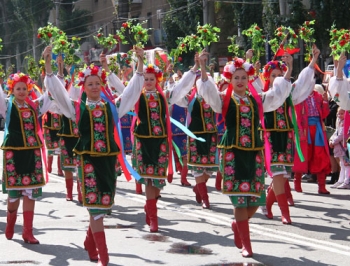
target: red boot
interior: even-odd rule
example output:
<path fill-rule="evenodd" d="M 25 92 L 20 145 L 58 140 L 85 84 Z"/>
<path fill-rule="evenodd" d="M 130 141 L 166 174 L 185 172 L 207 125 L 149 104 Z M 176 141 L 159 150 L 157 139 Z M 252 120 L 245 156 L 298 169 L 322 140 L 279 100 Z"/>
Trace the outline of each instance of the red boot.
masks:
<path fill-rule="evenodd" d="M 289 186 L 289 182 L 288 179 L 285 183 L 285 192 L 287 199 L 289 207 L 290 206 L 294 206 L 294 202 L 293 197 L 291 191 L 290 184 Z"/>
<path fill-rule="evenodd" d="M 98 260 L 98 266 L 104 266 L 108 265 L 109 259 L 108 251 L 106 243 L 105 234 L 104 230 L 93 234 L 94 239 L 96 247 L 97 247 L 99 257 Z"/>
<path fill-rule="evenodd" d="M 171 183 L 172 183 L 173 178 L 173 174 L 168 174 L 167 179 L 168 182 Z"/>
<path fill-rule="evenodd" d="M 32 211 L 24 211 L 23 214 L 24 223 L 23 226 L 22 237 L 25 243 L 34 244 L 39 244 L 39 241 L 34 237 L 32 232 L 33 230 L 33 224 L 34 212 Z"/>
<path fill-rule="evenodd" d="M 52 171 L 53 156 L 51 155 L 48 156 L 47 165 L 47 170 L 50 174 Z"/>
<path fill-rule="evenodd" d="M 146 208 L 147 212 L 150 222 L 150 232 L 158 232 L 158 224 L 157 209 L 157 205 L 156 207 L 157 200 L 155 199 L 148 199 L 150 200 L 146 200 Z"/>
<path fill-rule="evenodd" d="M 98 260 L 98 251 L 97 251 L 94 239 L 90 226 L 89 225 L 84 243 L 84 247 L 85 249 L 88 253 L 90 260 L 90 261 L 95 262 L 99 261 Z"/>
<path fill-rule="evenodd" d="M 242 256 L 245 257 L 252 257 L 253 255 L 250 238 L 249 225 L 248 220 L 243 220 L 245 221 L 236 221 L 237 228 L 241 239 L 243 248 L 242 251 Z"/>
<path fill-rule="evenodd" d="M 72 191 L 73 189 L 73 180 L 72 178 L 68 179 L 66 177 L 65 181 L 66 185 L 66 190 L 67 192 L 66 197 L 66 201 L 72 201 L 73 199 Z"/>
<path fill-rule="evenodd" d="M 184 186 L 190 186 L 192 185 L 188 182 L 187 177 L 188 171 L 188 167 L 187 165 L 183 167 L 181 173 L 181 185 Z"/>
<path fill-rule="evenodd" d="M 135 189 L 137 195 L 138 194 L 142 194 L 143 190 L 142 192 L 142 184 L 137 182 L 138 181 L 135 181 L 136 187 L 136 191 Z"/>
<path fill-rule="evenodd" d="M 326 174 L 322 173 L 319 173 L 317 174 L 318 188 L 319 186 L 318 190 L 318 194 L 330 194 L 330 192 L 326 190 L 325 184 L 326 180 Z"/>
<path fill-rule="evenodd" d="M 222 187 L 221 188 L 222 179 L 222 175 L 220 171 L 218 171 L 216 176 L 215 187 L 217 191 L 221 191 Z"/>
<path fill-rule="evenodd" d="M 287 194 L 283 193 L 276 196 L 277 201 L 281 211 L 282 216 L 281 217 L 282 223 L 285 224 L 291 224 L 292 222 L 290 217 L 289 208 L 286 195 Z"/>
<path fill-rule="evenodd" d="M 266 208 L 267 212 L 266 217 L 269 219 L 273 219 L 272 209 L 272 205 L 277 201 L 275 195 L 275 194 L 271 186 L 269 186 L 268 190 L 267 188 L 266 204 Z"/>
<path fill-rule="evenodd" d="M 301 173 L 294 173 L 294 188 L 296 192 L 302 192 L 301 181 L 302 176 Z"/>
<path fill-rule="evenodd" d="M 147 225 L 150 225 L 150 220 L 147 210 L 147 204 L 144 205 L 145 216 L 145 220 Z"/>
<path fill-rule="evenodd" d="M 81 205 L 83 202 L 82 194 L 81 189 L 80 182 L 78 178 L 77 181 L 77 186 L 78 200 Z"/>
<path fill-rule="evenodd" d="M 11 213 L 8 209 L 7 212 L 7 222 L 5 231 L 5 235 L 8 240 L 11 240 L 13 238 L 14 232 L 14 227 L 16 222 L 17 216 L 17 210 L 16 210 L 12 212 Z"/>
<path fill-rule="evenodd" d="M 201 197 L 202 201 L 202 207 L 205 209 L 210 209 L 209 197 L 208 196 L 206 183 L 204 182 L 197 184 L 198 191 Z"/>
<path fill-rule="evenodd" d="M 231 225 L 232 230 L 234 234 L 234 242 L 236 246 L 238 249 L 242 249 L 242 243 L 237 227 L 236 221 L 234 220 Z"/>
<path fill-rule="evenodd" d="M 196 201 L 197 203 L 201 203 L 202 201 L 201 197 L 199 193 L 197 185 L 198 187 L 198 185 L 197 183 L 193 188 L 193 192 L 195 193 Z"/>
<path fill-rule="evenodd" d="M 57 159 L 57 165 L 58 173 L 57 171 L 58 175 L 59 176 L 64 176 L 61 166 L 61 159 L 60 154 Z"/>

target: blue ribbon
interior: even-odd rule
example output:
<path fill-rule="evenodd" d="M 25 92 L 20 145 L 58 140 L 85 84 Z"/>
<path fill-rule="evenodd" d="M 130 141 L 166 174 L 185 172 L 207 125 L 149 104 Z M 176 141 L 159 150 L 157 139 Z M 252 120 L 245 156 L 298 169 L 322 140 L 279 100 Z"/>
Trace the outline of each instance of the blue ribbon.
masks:
<path fill-rule="evenodd" d="M 190 137 L 202 142 L 206 142 L 206 140 L 200 137 L 198 137 L 193 133 L 186 127 L 180 123 L 180 122 L 176 120 L 171 117 L 170 118 L 170 122 L 172 123 L 179 128 L 187 135 Z M 134 116 L 136 116 L 136 113 L 132 112 L 128 112 L 127 114 Z"/>
<path fill-rule="evenodd" d="M 315 142 L 315 146 L 325 147 L 324 140 L 324 136 L 321 125 L 319 117 L 309 117 L 308 120 L 308 124 L 311 125 L 315 125 L 316 127 Z M 311 144 L 311 140 L 310 131 L 308 131 L 308 144 Z"/>
<path fill-rule="evenodd" d="M 110 104 L 113 118 L 115 124 L 119 135 L 120 141 L 122 147 L 120 147 L 121 149 L 122 157 L 129 172 L 137 181 L 141 179 L 141 177 L 132 167 L 126 159 L 126 157 L 124 151 L 124 146 L 122 133 L 121 128 L 119 122 L 119 117 L 116 108 L 112 108 L 116 105 L 103 93 L 101 93 L 101 98 L 108 102 Z"/>
<path fill-rule="evenodd" d="M 7 111 L 6 116 L 5 126 L 4 137 L 4 141 L 7 135 L 9 130 L 9 126 L 11 117 L 11 113 L 13 101 L 14 96 L 12 95 L 11 95 L 8 101 Z"/>

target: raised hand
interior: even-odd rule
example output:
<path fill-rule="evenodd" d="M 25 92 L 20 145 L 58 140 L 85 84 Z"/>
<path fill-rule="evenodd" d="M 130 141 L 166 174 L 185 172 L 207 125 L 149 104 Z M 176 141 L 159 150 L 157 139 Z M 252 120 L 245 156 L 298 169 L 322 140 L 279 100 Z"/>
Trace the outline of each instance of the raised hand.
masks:
<path fill-rule="evenodd" d="M 253 55 L 253 49 L 248 49 L 248 51 L 246 53 L 246 61 L 250 61 L 252 59 Z"/>

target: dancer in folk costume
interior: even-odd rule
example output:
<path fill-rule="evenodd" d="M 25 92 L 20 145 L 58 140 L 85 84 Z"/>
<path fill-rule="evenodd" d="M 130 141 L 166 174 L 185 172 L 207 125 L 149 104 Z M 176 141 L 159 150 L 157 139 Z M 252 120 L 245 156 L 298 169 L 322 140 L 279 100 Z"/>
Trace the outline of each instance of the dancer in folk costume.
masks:
<path fill-rule="evenodd" d="M 187 118 L 188 129 L 198 137 L 202 138 L 204 141 L 189 136 L 187 141 L 188 151 L 187 157 L 189 169 L 193 171 L 193 175 L 195 178 L 196 184 L 192 190 L 195 194 L 197 203 L 200 203 L 204 209 L 210 209 L 210 203 L 206 184 L 212 173 L 219 170 L 217 147 L 217 129 L 215 125 L 214 112 L 205 99 L 198 93 L 196 84 L 192 90 L 191 95 L 187 98 L 188 106 L 188 120 Z M 198 71 L 196 81 L 200 76 L 200 71 Z"/>
<path fill-rule="evenodd" d="M 218 143 L 220 143 L 225 131 L 225 125 L 224 120 L 221 113 L 216 113 L 215 116 L 215 122 L 218 132 Z M 226 90 L 229 84 L 229 81 L 224 77 L 218 84 L 218 88 L 219 92 L 224 93 Z M 217 173 L 215 182 L 215 186 L 216 190 L 221 191 L 222 189 L 222 175 L 220 171 L 220 169 Z"/>
<path fill-rule="evenodd" d="M 299 74 L 298 78 L 293 84 L 291 94 L 279 108 L 270 112 L 265 112 L 264 116 L 267 134 L 271 149 L 271 171 L 273 180 L 272 185 L 268 192 L 266 200 L 267 218 L 273 219 L 272 208 L 273 202 L 277 201 L 282 214 L 281 217 L 283 224 L 291 224 L 289 208 L 287 199 L 292 197 L 286 195 L 291 194 L 288 179 L 288 169 L 293 166 L 293 151 L 294 134 L 293 123 L 297 123 L 296 122 L 293 105 L 303 102 L 310 94 L 313 90 L 314 86 L 314 66 L 318 59 L 320 52 L 314 44 L 313 49 L 313 58 L 309 65 Z M 263 69 L 263 77 L 265 81 L 264 88 L 261 87 L 261 83 L 257 78 L 253 84 L 257 91 L 267 91 L 271 89 L 277 77 L 282 77 L 283 73 L 287 71 L 287 66 L 278 61 L 274 60 L 267 63 Z M 300 149 L 296 156 L 302 156 Z M 294 116 L 294 121 L 292 122 L 290 115 Z M 299 137 L 295 140 L 299 143 Z M 251 49 L 249 54 L 252 54 Z"/>
<path fill-rule="evenodd" d="M 305 161 L 302 162 L 297 154 L 294 155 L 294 164 L 293 168 L 294 176 L 294 188 L 296 192 L 302 192 L 301 182 L 302 174 L 310 172 L 312 174 L 316 174 L 318 185 L 318 194 L 330 194 L 325 185 L 327 174 L 331 172 L 331 168 L 329 150 L 325 127 L 323 120 L 327 117 L 330 112 L 327 91 L 322 95 L 313 89 L 306 99 L 295 103 L 295 107 L 297 118 L 298 129 L 300 136 L 300 145 Z M 311 76 L 315 76 L 313 72 Z"/>
<path fill-rule="evenodd" d="M 232 229 L 234 233 L 234 239 L 235 243 L 238 248 L 243 248 L 242 253 L 242 257 L 251 257 L 253 254 L 251 246 L 248 220 L 254 215 L 258 207 L 265 204 L 264 179 L 264 168 L 263 143 L 260 137 L 259 125 L 263 118 L 263 111 L 268 112 L 275 110 L 283 103 L 290 93 L 291 89 L 291 85 L 290 80 L 292 68 L 292 58 L 289 54 L 285 54 L 285 59 L 288 69 L 284 77 L 276 77 L 273 88 L 263 93 L 259 96 L 253 87 L 248 82 L 250 76 L 254 74 L 254 67 L 240 58 L 236 58 L 225 66 L 224 71 L 224 75 L 231 81 L 225 95 L 220 95 L 214 82 L 210 77 L 208 78 L 205 68 L 207 53 L 202 53 L 200 57 L 200 64 L 202 71 L 201 79 L 197 81 L 198 92 L 212 108 L 216 113 L 222 113 L 225 120 L 226 130 L 221 142 L 218 146 L 221 150 L 221 155 L 220 168 L 223 175 L 223 193 L 229 195 L 230 199 L 234 206 L 234 214 L 236 220 L 232 222 Z M 250 93 L 246 93 L 249 84 Z"/>
<path fill-rule="evenodd" d="M 62 169 L 64 172 L 66 187 L 66 201 L 73 201 L 73 192 L 74 174 L 76 170 L 76 157 L 73 150 L 79 138 L 79 131 L 78 126 L 75 121 L 61 114 L 61 128 L 57 135 L 59 136 L 60 156 L 59 154 Z M 78 100 L 80 93 L 80 88 L 74 87 L 74 77 L 73 75 L 70 84 L 64 80 L 63 71 L 63 63 L 62 56 L 58 56 L 57 59 L 58 68 L 59 72 L 57 76 L 67 90 L 71 99 Z M 81 204 L 83 200 L 82 197 L 80 185 L 79 178 L 77 178 L 77 186 L 78 200 Z"/>
<path fill-rule="evenodd" d="M 43 172 L 42 155 L 45 156 L 45 153 L 41 153 L 42 144 L 43 139 L 38 121 L 38 117 L 48 111 L 52 102 L 47 92 L 36 99 L 36 97 L 32 90 L 32 82 L 29 76 L 23 73 L 17 73 L 9 76 L 6 85 L 10 94 L 10 98 L 5 98 L 2 92 L 0 95 L 0 113 L 6 120 L 6 125 L 4 139 L 1 149 L 3 149 L 3 178 L 2 183 L 3 189 L 3 193 L 8 193 L 7 208 L 7 222 L 5 232 L 6 239 L 12 239 L 14 234 L 14 228 L 21 197 L 23 197 L 23 225 L 22 238 L 26 243 L 35 244 L 39 244 L 39 242 L 33 235 L 33 224 L 35 201 L 42 196 L 42 187 L 46 184 Z M 32 94 L 33 101 L 28 98 L 29 94 Z"/>
<path fill-rule="evenodd" d="M 187 179 L 188 170 L 187 159 L 187 135 L 178 127 L 172 123 L 171 126 L 172 131 L 173 143 L 175 143 L 174 148 L 174 153 L 176 165 L 176 169 L 180 172 L 181 178 L 181 182 L 180 180 L 182 186 L 191 186 Z M 172 118 L 180 123 L 186 128 L 187 107 L 183 107 L 174 103 L 170 108 L 170 114 Z M 175 82 L 171 74 L 170 77 L 166 84 L 166 88 L 167 92 L 165 93 L 170 93 L 172 89 L 175 85 Z M 171 71 L 167 70 L 171 73 L 173 72 L 171 67 Z"/>
<path fill-rule="evenodd" d="M 160 190 L 166 185 L 165 179 L 172 183 L 173 168 L 172 170 L 172 141 L 168 105 L 180 102 L 191 88 L 195 78 L 195 70 L 198 68 L 197 63 L 192 70 L 187 72 L 179 82 L 172 90 L 167 98 L 158 83 L 162 80 L 162 72 L 154 64 L 149 64 L 144 70 L 144 87 L 141 96 L 134 95 L 139 100 L 135 107 L 136 116 L 134 126 L 133 161 L 133 166 L 138 172 L 141 178 L 139 182 L 145 185 L 146 203 L 144 207 L 146 215 L 146 223 L 150 225 L 150 232 L 158 232 L 157 201 L 160 194 Z"/>
<path fill-rule="evenodd" d="M 60 177 L 64 175 L 62 171 L 61 164 L 60 152 L 59 141 L 60 137 L 57 135 L 61 128 L 62 124 L 62 118 L 60 114 L 56 112 L 56 106 L 54 105 L 51 110 L 50 110 L 43 115 L 42 119 L 44 136 L 47 153 L 48 172 L 51 173 L 52 169 L 53 160 L 55 155 L 57 156 L 57 173 Z M 63 66 L 58 68 L 58 75 L 63 77 Z"/>
<path fill-rule="evenodd" d="M 109 260 L 103 224 L 103 216 L 107 214 L 114 204 L 115 186 L 117 177 L 115 168 L 118 155 L 120 151 L 117 145 L 119 138 L 118 134 L 114 134 L 115 125 L 113 120 L 118 115 L 122 116 L 129 111 L 136 102 L 134 94 L 140 94 L 143 83 L 143 76 L 142 72 L 143 66 L 143 50 L 139 48 L 135 48 L 136 53 L 139 63 L 137 71 L 132 79 L 121 95 L 115 100 L 103 86 L 106 84 L 106 72 L 108 68 L 105 54 L 101 55 L 100 59 L 103 69 L 93 65 L 86 67 L 83 71 L 79 73 L 79 81 L 83 91 L 81 103 L 74 105 L 64 87 L 57 77 L 53 75 L 50 63 L 51 61 L 51 47 L 46 47 L 44 53 L 46 73 L 45 85 L 59 105 L 60 109 L 69 111 L 67 117 L 73 120 L 77 119 L 80 137 L 73 151 L 77 154 L 77 161 L 79 176 L 81 182 L 83 198 L 83 205 L 88 208 L 90 216 L 90 223 L 84 243 L 85 248 L 88 252 L 90 259 L 94 261 L 98 260 L 98 265 L 107 265 Z M 112 72 L 107 78 L 110 86 L 117 88 L 121 82 Z M 104 99 L 101 99 L 101 91 L 108 96 Z"/>

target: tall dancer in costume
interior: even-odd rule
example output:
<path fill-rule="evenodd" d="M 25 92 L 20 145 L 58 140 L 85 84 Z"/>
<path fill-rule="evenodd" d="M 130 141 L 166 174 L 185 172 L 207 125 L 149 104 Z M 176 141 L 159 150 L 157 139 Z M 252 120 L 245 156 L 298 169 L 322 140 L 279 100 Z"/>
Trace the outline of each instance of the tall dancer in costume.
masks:
<path fill-rule="evenodd" d="M 206 63 L 207 53 L 202 53 L 200 57 L 200 64 L 202 71 L 201 79 L 197 81 L 198 92 L 212 108 L 216 113 L 222 113 L 225 120 L 226 130 L 221 142 L 218 146 L 221 150 L 221 155 L 220 168 L 223 175 L 223 193 L 229 195 L 231 201 L 234 206 L 234 215 L 236 220 L 232 224 L 232 228 L 234 232 L 234 240 L 237 247 L 242 248 L 242 257 L 253 257 L 250 239 L 249 225 L 248 221 L 255 213 L 258 207 L 265 204 L 264 181 L 264 168 L 263 143 L 260 137 L 259 130 L 259 125 L 263 116 L 262 111 L 269 112 L 274 110 L 281 106 L 290 93 L 291 89 L 291 85 L 290 80 L 292 68 L 292 57 L 285 53 L 285 59 L 288 69 L 284 77 L 280 77 L 276 78 L 272 89 L 259 95 L 256 93 L 255 89 L 250 86 L 250 90 L 254 97 L 247 92 L 249 77 L 253 75 L 255 71 L 253 66 L 242 59 L 238 58 L 226 65 L 224 69 L 224 76 L 229 79 L 230 83 L 225 95 L 220 95 L 212 78 L 207 76 L 205 69 Z"/>
<path fill-rule="evenodd" d="M 23 197 L 23 225 L 22 238 L 26 243 L 35 244 L 39 244 L 39 242 L 33 235 L 33 224 L 35 201 L 42 196 L 42 188 L 45 184 L 45 180 L 43 172 L 42 157 L 47 155 L 41 153 L 41 148 L 43 144 L 38 133 L 41 130 L 37 119 L 49 109 L 51 102 L 47 92 L 33 102 L 28 97 L 32 89 L 32 82 L 29 76 L 22 73 L 17 73 L 9 76 L 6 84 L 11 96 L 6 99 L 1 91 L 0 96 L 0 113 L 6 120 L 5 138 L 1 148 L 3 151 L 3 193 L 8 193 L 7 208 L 7 222 L 5 232 L 6 239 L 12 239 L 14 234 L 14 228 L 21 197 Z"/>
<path fill-rule="evenodd" d="M 64 172 L 66 187 L 66 201 L 73 201 L 73 193 L 74 173 L 76 169 L 76 157 L 73 152 L 73 148 L 74 148 L 79 138 L 79 131 L 78 126 L 73 120 L 66 117 L 67 116 L 62 115 L 61 118 L 62 125 L 57 135 L 59 136 L 60 154 L 60 160 L 62 169 Z M 70 84 L 66 84 L 64 79 L 63 72 L 63 63 L 62 56 L 58 56 L 57 61 L 59 72 L 57 76 L 65 86 L 68 90 L 71 99 L 77 100 L 80 95 L 80 88 L 76 88 L 73 83 Z M 77 185 L 78 201 L 82 204 L 82 197 L 80 185 L 79 178 L 77 178 Z"/>
<path fill-rule="evenodd" d="M 51 63 L 51 47 L 46 47 L 44 53 L 46 73 L 45 85 L 59 105 L 60 109 L 69 111 L 67 117 L 77 121 L 79 129 L 80 137 L 73 151 L 77 154 L 79 177 L 81 182 L 83 198 L 83 205 L 88 208 L 90 216 L 90 223 L 84 243 L 85 248 L 88 252 L 90 259 L 94 261 L 98 260 L 98 265 L 107 265 L 109 261 L 109 257 L 105 237 L 103 221 L 104 215 L 108 213 L 114 204 L 115 188 L 117 175 L 115 170 L 117 163 L 117 156 L 120 151 L 116 143 L 114 136 L 114 129 L 113 114 L 117 111 L 119 116 L 122 116 L 130 110 L 137 100 L 133 100 L 136 94 L 140 94 L 144 80 L 142 72 L 143 68 L 143 50 L 139 48 L 135 48 L 136 55 L 139 61 L 137 70 L 130 82 L 123 92 L 121 96 L 114 100 L 107 97 L 105 101 L 101 99 L 101 94 L 102 90 L 106 96 L 108 93 L 102 86 L 106 84 L 106 71 L 96 66 L 89 66 L 78 74 L 83 93 L 80 105 L 74 105 L 63 85 L 56 76 L 52 75 Z M 117 89 L 121 82 L 112 72 L 108 77 L 109 86 L 113 87 Z M 107 70 L 108 67 L 105 55 L 101 55 L 100 60 L 103 67 Z"/>
<path fill-rule="evenodd" d="M 293 170 L 294 174 L 294 187 L 296 192 L 302 192 L 301 182 L 302 174 L 310 172 L 312 174 L 316 174 L 318 185 L 318 194 L 330 194 L 325 185 L 327 174 L 331 172 L 331 167 L 328 142 L 325 129 L 324 120 L 330 112 L 327 91 L 322 95 L 316 91 L 313 90 L 304 101 L 295 103 L 295 109 L 297 114 L 300 137 L 300 144 L 305 161 L 301 162 L 299 157 L 295 153 Z"/>
<path fill-rule="evenodd" d="M 292 105 L 302 103 L 310 94 L 313 90 L 314 86 L 314 66 L 318 59 L 320 52 L 314 44 L 313 51 L 313 58 L 309 65 L 299 75 L 297 80 L 293 83 L 291 95 L 279 108 L 273 111 L 264 113 L 266 129 L 271 149 L 271 172 L 273 176 L 272 189 L 269 189 L 266 200 L 267 216 L 270 219 L 274 218 L 271 210 L 273 202 L 277 201 L 281 211 L 283 224 L 291 224 L 291 220 L 285 187 L 288 182 L 288 173 L 287 168 L 293 166 L 293 153 L 292 153 L 294 138 L 294 133 L 292 121 L 289 114 L 293 112 Z M 271 89 L 277 77 L 282 77 L 284 72 L 287 71 L 287 67 L 279 61 L 270 61 L 264 66 L 263 75 L 265 82 L 263 91 L 267 91 Z M 262 88 L 255 81 L 253 85 L 259 92 Z"/>
<path fill-rule="evenodd" d="M 203 209 L 209 209 L 210 205 L 206 182 L 210 177 L 214 171 L 218 171 L 217 139 L 217 130 L 214 118 L 215 115 L 212 109 L 205 99 L 197 93 L 197 87 L 195 86 L 189 99 L 188 100 L 189 106 L 188 108 L 190 121 L 187 122 L 189 130 L 193 132 L 198 137 L 204 138 L 205 142 L 193 138 L 189 136 L 187 141 L 188 149 L 188 161 L 189 169 L 193 170 L 193 174 L 195 178 L 196 184 L 193 189 L 196 196 L 197 203 L 201 203 Z M 197 78 L 201 77 L 199 72 Z"/>
<path fill-rule="evenodd" d="M 191 88 L 195 78 L 195 72 L 197 65 L 190 71 L 185 74 L 178 84 L 175 85 L 168 98 L 166 98 L 161 89 L 159 83 L 162 79 L 162 72 L 155 65 L 149 64 L 144 70 L 145 77 L 143 90 L 135 107 L 135 111 L 137 115 L 136 123 L 134 127 L 133 167 L 137 170 L 141 177 L 140 183 L 145 184 L 146 204 L 144 207 L 146 215 L 146 223 L 150 225 L 150 232 L 158 232 L 157 200 L 161 190 L 166 184 L 167 177 L 170 183 L 172 180 L 171 169 L 172 165 L 170 165 L 169 174 L 167 174 L 168 164 L 172 161 L 171 129 L 168 111 L 168 104 L 173 104 L 181 101 Z"/>

